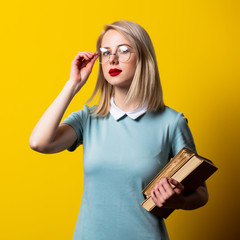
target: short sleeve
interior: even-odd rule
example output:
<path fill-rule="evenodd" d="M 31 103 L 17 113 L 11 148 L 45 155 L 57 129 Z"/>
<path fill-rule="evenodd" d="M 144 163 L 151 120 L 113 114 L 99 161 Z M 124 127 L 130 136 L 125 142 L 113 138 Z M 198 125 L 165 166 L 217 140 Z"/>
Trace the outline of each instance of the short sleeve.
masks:
<path fill-rule="evenodd" d="M 196 149 L 194 141 L 192 134 L 188 125 L 188 121 L 186 117 L 181 113 L 182 112 L 178 113 L 176 120 L 174 121 L 170 137 L 171 141 L 171 157 L 173 157 L 184 147 L 185 147 L 195 152 L 196 152 Z"/>
<path fill-rule="evenodd" d="M 84 129 L 88 115 L 88 112 L 86 107 L 82 110 L 80 110 L 76 112 L 71 113 L 61 124 L 66 124 L 72 127 L 75 131 L 77 135 L 77 141 L 70 147 L 67 150 L 71 152 L 75 150 L 77 147 L 83 143 L 83 135 Z"/>

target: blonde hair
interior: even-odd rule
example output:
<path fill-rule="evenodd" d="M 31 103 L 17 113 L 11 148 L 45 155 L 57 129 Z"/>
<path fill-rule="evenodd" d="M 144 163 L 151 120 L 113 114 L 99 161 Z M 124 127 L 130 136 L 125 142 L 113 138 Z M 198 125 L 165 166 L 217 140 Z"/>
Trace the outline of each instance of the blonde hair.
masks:
<path fill-rule="evenodd" d="M 135 74 L 124 103 L 128 103 L 134 101 L 138 102 L 138 107 L 146 103 L 149 105 L 147 111 L 153 110 L 155 111 L 164 108 L 164 106 L 162 90 L 158 68 L 154 49 L 150 38 L 148 34 L 145 29 L 136 23 L 129 21 L 121 20 L 105 26 L 99 37 L 97 41 L 97 52 L 101 46 L 102 40 L 104 35 L 108 30 L 112 29 L 117 31 L 124 35 L 131 43 L 136 52 L 137 56 L 137 64 Z M 89 103 L 99 92 L 100 96 L 99 103 L 93 111 L 93 115 L 104 116 L 108 115 L 110 107 L 110 100 L 114 93 L 113 86 L 108 83 L 105 79 L 103 73 L 101 65 L 99 63 L 99 68 L 97 82 L 94 91 L 92 95 L 88 101 Z"/>

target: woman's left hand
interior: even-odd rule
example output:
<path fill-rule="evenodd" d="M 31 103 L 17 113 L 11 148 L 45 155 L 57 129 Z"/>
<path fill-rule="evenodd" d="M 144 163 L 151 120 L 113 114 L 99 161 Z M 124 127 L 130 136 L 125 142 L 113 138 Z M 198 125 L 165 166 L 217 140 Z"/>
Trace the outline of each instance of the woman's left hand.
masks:
<path fill-rule="evenodd" d="M 169 208 L 177 209 L 182 208 L 183 208 L 184 202 L 184 197 L 182 194 L 183 189 L 184 191 L 184 186 L 179 182 L 171 178 L 170 178 L 168 182 L 167 178 L 162 178 L 155 186 L 152 190 L 151 193 L 151 197 L 152 199 L 158 207 Z M 170 183 L 175 186 L 173 188 L 170 184 Z"/>

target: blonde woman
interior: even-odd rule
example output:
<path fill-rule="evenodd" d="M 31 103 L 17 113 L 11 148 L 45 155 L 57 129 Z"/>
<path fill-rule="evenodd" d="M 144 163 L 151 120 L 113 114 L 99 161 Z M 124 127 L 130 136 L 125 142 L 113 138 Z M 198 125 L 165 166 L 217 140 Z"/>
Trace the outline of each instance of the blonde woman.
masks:
<path fill-rule="evenodd" d="M 79 52 L 72 62 L 70 77 L 63 89 L 38 122 L 31 135 L 29 142 L 31 148 L 36 151 L 44 153 L 55 153 L 65 150 L 74 151 L 79 145 L 83 144 L 84 187 L 80 211 L 74 233 L 73 239 L 90 240 L 125 240 L 168 239 L 168 235 L 163 219 L 145 210 L 140 204 L 144 199 L 142 190 L 156 173 L 184 146 L 196 152 L 193 138 L 184 115 L 164 105 L 160 80 L 154 49 L 147 33 L 140 25 L 129 21 L 118 21 L 105 26 L 97 42 L 97 52 Z M 186 197 L 183 193 L 183 188 L 182 184 L 173 179 L 162 179 L 154 188 L 150 194 L 158 207 L 168 207 L 176 209 L 194 209 L 202 206 L 208 201 L 208 193 L 205 183 L 194 192 Z M 99 72 L 95 90 L 91 98 L 100 93 L 99 105 L 91 107 L 84 106 L 84 109 L 72 113 L 60 124 L 64 113 L 73 98 L 85 84 L 97 59 L 99 63 Z M 174 185 L 174 190 L 170 183 Z"/>

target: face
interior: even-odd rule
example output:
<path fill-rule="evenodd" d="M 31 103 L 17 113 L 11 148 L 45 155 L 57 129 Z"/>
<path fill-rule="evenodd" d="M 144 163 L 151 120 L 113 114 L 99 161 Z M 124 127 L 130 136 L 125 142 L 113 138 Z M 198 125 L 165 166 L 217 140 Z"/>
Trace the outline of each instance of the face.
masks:
<path fill-rule="evenodd" d="M 133 79 L 136 69 L 137 58 L 136 53 L 132 53 L 135 52 L 131 44 L 122 34 L 115 30 L 111 30 L 113 29 L 107 31 L 103 37 L 101 45 L 101 49 L 107 52 L 102 54 L 108 55 L 109 54 L 113 54 L 117 53 L 117 55 L 110 55 L 109 61 L 107 63 L 100 65 L 102 66 L 103 74 L 105 78 L 109 83 L 115 87 L 129 88 Z M 131 51 L 130 59 L 129 57 L 128 61 L 124 62 L 119 61 L 118 55 L 119 56 L 127 51 Z M 123 60 L 124 56 L 122 55 Z"/>

